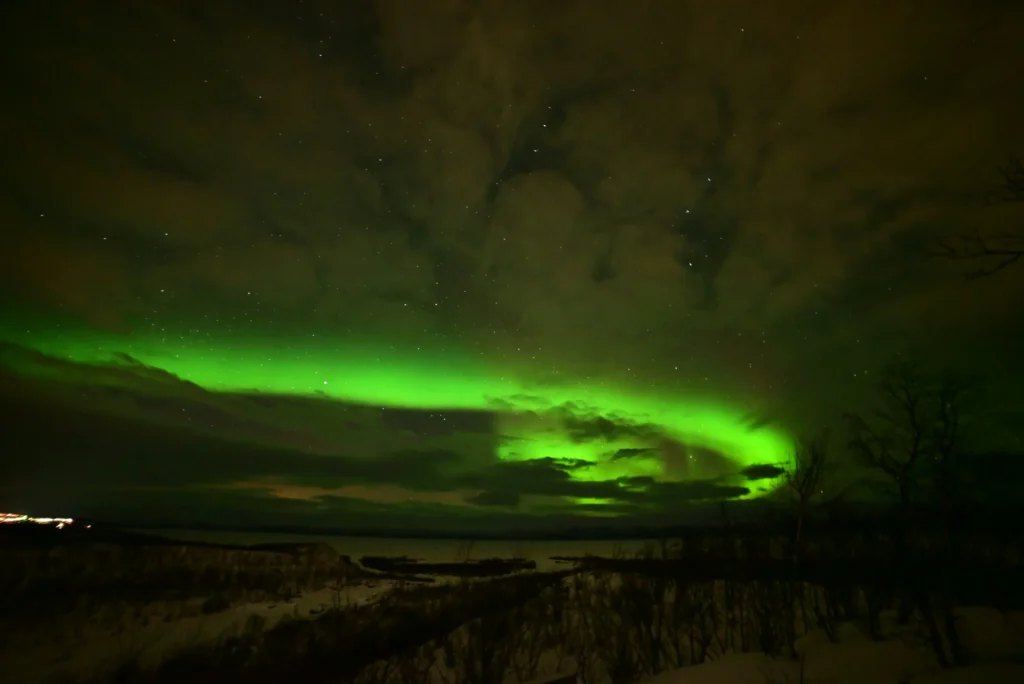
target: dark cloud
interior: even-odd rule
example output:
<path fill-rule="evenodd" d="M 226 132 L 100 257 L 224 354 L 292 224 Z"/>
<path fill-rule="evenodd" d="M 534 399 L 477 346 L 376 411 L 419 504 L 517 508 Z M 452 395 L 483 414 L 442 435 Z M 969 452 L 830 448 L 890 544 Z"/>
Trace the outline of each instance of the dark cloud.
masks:
<path fill-rule="evenodd" d="M 87 412 L 81 409 L 51 407 L 5 401 L 3 412 L 12 422 L 6 437 L 22 457 L 8 465 L 20 477 L 7 480 L 10 485 L 44 487 L 186 487 L 200 485 L 226 485 L 239 482 L 266 480 L 308 486 L 329 487 L 352 483 L 394 483 L 413 489 L 436 487 L 447 466 L 456 466 L 466 457 L 452 452 L 407 450 L 399 452 L 356 456 L 348 454 L 319 455 L 251 442 L 231 441 L 176 427 Z"/>
<path fill-rule="evenodd" d="M 696 501 L 719 501 L 741 497 L 750 493 L 750 488 L 736 485 L 729 485 L 708 481 L 693 481 L 691 482 L 665 482 L 654 484 L 653 502 L 670 507 Z"/>
<path fill-rule="evenodd" d="M 617 460 L 633 458 L 650 454 L 655 452 L 658 450 L 651 448 L 622 448 L 624 449 L 619 449 L 613 454 L 612 459 L 613 461 Z"/>
<path fill-rule="evenodd" d="M 777 478 L 785 474 L 785 470 L 777 465 L 767 464 L 760 464 L 747 467 L 740 471 L 740 474 L 750 481 L 769 480 Z"/>
<path fill-rule="evenodd" d="M 662 482 L 649 477 L 637 477 L 589 481 L 570 478 L 569 469 L 550 459 L 539 459 L 534 461 L 497 463 L 478 475 L 471 476 L 472 485 L 485 487 L 487 500 L 502 495 L 515 495 L 516 500 L 528 495 L 567 497 L 586 499 L 606 499 L 632 505 L 659 508 L 686 502 L 738 498 L 750 493 L 750 488 L 724 484 L 710 480 L 694 480 L 686 482 Z"/>
<path fill-rule="evenodd" d="M 18 241 L 18 254 L 34 255 L 10 276 L 46 297 L 108 319 L 129 308 L 113 292 L 148 295 L 160 281 L 185 301 L 202 290 L 228 299 L 255 290 L 267 306 L 291 303 L 322 311 L 345 309 L 346 319 L 398 331 L 455 325 L 474 314 L 473 332 L 494 325 L 524 335 L 624 342 L 632 332 L 674 320 L 681 325 L 699 310 L 751 329 L 823 305 L 823 297 L 862 290 L 860 276 L 901 250 L 899 235 L 964 214 L 963 194 L 976 185 L 978 174 L 1019 143 L 1020 102 L 993 68 L 1012 52 L 1011 20 L 993 5 L 964 19 L 955 3 L 920 5 L 931 19 L 921 27 L 915 10 L 846 2 L 809 13 L 794 5 L 738 20 L 730 10 L 657 2 L 639 15 L 611 4 L 600 12 L 578 3 L 537 12 L 511 8 L 482 14 L 468 5 L 396 2 L 282 21 L 258 10 L 236 16 L 226 9 L 180 12 L 175 7 L 126 5 L 114 17 L 86 16 L 69 3 L 40 18 L 27 9 L 11 45 L 21 56 L 8 75 L 23 95 L 5 115 L 18 134 L 10 158 L 19 160 L 8 205 L 33 242 Z M 340 235 L 327 227 L 366 221 L 376 229 Z M 347 37 L 353 26 L 368 27 L 357 41 Z M 915 297 L 904 283 L 898 301 Z M 111 107 L 131 94 L 132 107 Z M 68 248 L 67 231 L 82 235 Z M 61 266 L 74 253 L 77 267 Z"/>
<path fill-rule="evenodd" d="M 655 437 L 660 434 L 657 426 L 635 423 L 626 419 L 596 415 L 577 415 L 572 412 L 574 407 L 564 407 L 562 411 L 563 423 L 569 434 L 571 439 L 578 442 L 585 442 L 598 440 L 611 441 L 627 438 L 636 438 L 647 439 Z"/>
<path fill-rule="evenodd" d="M 501 507 L 514 508 L 519 505 L 521 498 L 520 493 L 513 491 L 485 491 L 467 498 L 468 502 L 476 505 L 488 507 Z"/>

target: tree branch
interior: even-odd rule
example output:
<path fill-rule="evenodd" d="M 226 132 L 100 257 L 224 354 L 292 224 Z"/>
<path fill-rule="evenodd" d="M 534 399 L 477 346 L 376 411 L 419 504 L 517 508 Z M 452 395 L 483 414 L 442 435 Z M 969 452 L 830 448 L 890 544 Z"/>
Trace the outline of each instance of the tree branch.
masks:
<path fill-rule="evenodd" d="M 806 509 L 811 500 L 819 493 L 827 453 L 826 436 L 822 435 L 818 439 L 801 444 L 798 448 L 793 468 L 786 473 L 786 483 L 796 499 L 798 506 L 802 509 Z"/>
<path fill-rule="evenodd" d="M 976 227 L 948 236 L 928 250 L 929 256 L 958 260 L 984 261 L 989 264 L 968 273 L 967 279 L 978 279 L 992 275 L 1014 264 L 1024 256 L 1024 230 L 998 235 L 983 235 Z M 991 194 L 987 202 L 990 206 L 1014 203 L 1024 203 L 1024 165 L 1019 158 L 1011 157 L 1005 165 L 996 167 L 1003 181 Z"/>
<path fill-rule="evenodd" d="M 1005 165 L 997 167 L 999 172 L 1003 179 L 1000 195 L 995 198 L 996 203 L 1009 203 L 1024 202 L 1024 164 L 1019 158 L 1011 156 Z"/>
<path fill-rule="evenodd" d="M 967 279 L 974 280 L 992 275 L 1012 265 L 1024 256 L 1024 235 L 1003 235 L 995 237 L 996 241 L 993 245 L 992 237 L 986 237 L 976 228 L 970 228 L 948 237 L 929 250 L 929 255 L 951 260 L 972 261 L 987 260 L 995 262 L 990 265 L 980 267 L 966 274 Z"/>

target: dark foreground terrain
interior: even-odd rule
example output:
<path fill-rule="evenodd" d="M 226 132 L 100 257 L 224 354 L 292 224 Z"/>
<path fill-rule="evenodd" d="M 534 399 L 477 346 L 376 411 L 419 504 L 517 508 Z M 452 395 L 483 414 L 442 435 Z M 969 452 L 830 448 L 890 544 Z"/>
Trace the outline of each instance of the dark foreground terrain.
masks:
<path fill-rule="evenodd" d="M 564 675 L 581 682 L 627 684 L 669 669 L 699 664 L 733 653 L 758 652 L 787 663 L 798 663 L 805 634 L 818 633 L 837 645 L 852 623 L 867 639 L 882 643 L 903 628 L 937 668 L 964 667 L 976 656 L 958 606 L 990 606 L 997 616 L 1024 609 L 1020 534 L 1015 528 L 979 527 L 966 520 L 957 528 L 918 525 L 911 534 L 882 521 L 809 525 L 800 543 L 769 527 L 716 526 L 671 541 L 653 542 L 635 556 L 564 558 L 564 571 L 537 573 L 535 561 L 519 558 L 430 564 L 407 558 L 364 557 L 358 563 L 323 544 L 232 546 L 192 544 L 110 530 L 75 531 L 13 527 L 0 531 L 5 563 L 0 564 L 0 645 L 1 681 L 80 681 L 225 683 L 306 681 L 317 682 L 495 684 Z M 154 657 L 137 636 L 185 628 L 197 633 Z M 97 653 L 111 641 L 129 645 L 101 662 L 81 657 L 82 647 Z"/>

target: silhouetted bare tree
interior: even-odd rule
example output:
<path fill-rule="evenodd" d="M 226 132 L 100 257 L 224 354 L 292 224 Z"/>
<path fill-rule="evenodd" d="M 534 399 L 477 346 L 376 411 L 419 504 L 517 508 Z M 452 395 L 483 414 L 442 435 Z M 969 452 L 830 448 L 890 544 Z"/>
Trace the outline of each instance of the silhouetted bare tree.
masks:
<path fill-rule="evenodd" d="M 964 484 L 964 469 L 967 456 L 963 442 L 963 406 L 965 395 L 969 389 L 969 383 L 964 379 L 949 374 L 940 378 L 936 390 L 936 413 L 932 430 L 934 462 L 930 464 L 934 474 L 934 493 L 940 505 L 947 508 L 956 506 L 960 501 Z"/>
<path fill-rule="evenodd" d="M 962 402 L 966 384 L 951 375 L 926 374 L 909 362 L 891 365 L 884 370 L 878 384 L 880 403 L 869 417 L 858 414 L 846 414 L 850 432 L 848 446 L 862 462 L 886 475 L 894 483 L 900 504 L 906 512 L 910 508 L 915 492 L 925 488 L 927 477 L 935 480 L 932 494 L 947 500 L 955 494 L 958 465 L 963 453 L 962 436 Z"/>
<path fill-rule="evenodd" d="M 827 448 L 826 435 L 821 435 L 817 439 L 801 443 L 797 448 L 793 465 L 785 474 L 785 483 L 791 494 L 795 505 L 797 518 L 794 545 L 794 557 L 799 556 L 802 546 L 804 526 L 813 500 L 821 494 L 823 472 L 826 460 Z"/>
<path fill-rule="evenodd" d="M 950 259 L 975 261 L 984 264 L 967 275 L 973 279 L 991 275 L 1017 262 L 1024 254 L 1024 225 L 1008 232 L 996 233 L 984 233 L 976 228 L 965 230 L 950 236 L 937 245 L 933 251 L 935 255 Z M 1002 181 L 987 200 L 991 204 L 1024 203 L 1024 165 L 1019 158 L 1013 157 L 1004 165 L 998 168 Z"/>

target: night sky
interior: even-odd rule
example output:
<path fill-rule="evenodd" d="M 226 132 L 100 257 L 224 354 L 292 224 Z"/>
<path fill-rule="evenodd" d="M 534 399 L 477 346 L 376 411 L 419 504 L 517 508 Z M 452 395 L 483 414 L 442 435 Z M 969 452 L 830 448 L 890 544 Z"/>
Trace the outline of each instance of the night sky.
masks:
<path fill-rule="evenodd" d="M 6 423 L 0 466 L 0 509 L 151 524 L 287 525 L 342 529 L 500 530 L 685 520 L 724 501 L 771 497 L 796 440 L 832 429 L 837 469 L 829 487 L 858 477 L 835 431 L 843 411 L 866 408 L 879 369 L 900 359 L 987 377 L 985 400 L 971 428 L 986 448 L 1017 449 L 1023 373 L 1015 343 L 1024 337 L 1024 267 L 1016 265 L 979 280 L 966 277 L 978 264 L 930 257 L 930 247 L 951 232 L 1021 230 L 1024 205 L 991 205 L 999 164 L 1024 151 L 1023 4 L 942 0 L 799 2 L 392 0 L 223 2 L 28 2 L 0 10 L 0 77 L 8 94 L 0 111 L 0 388 Z"/>

